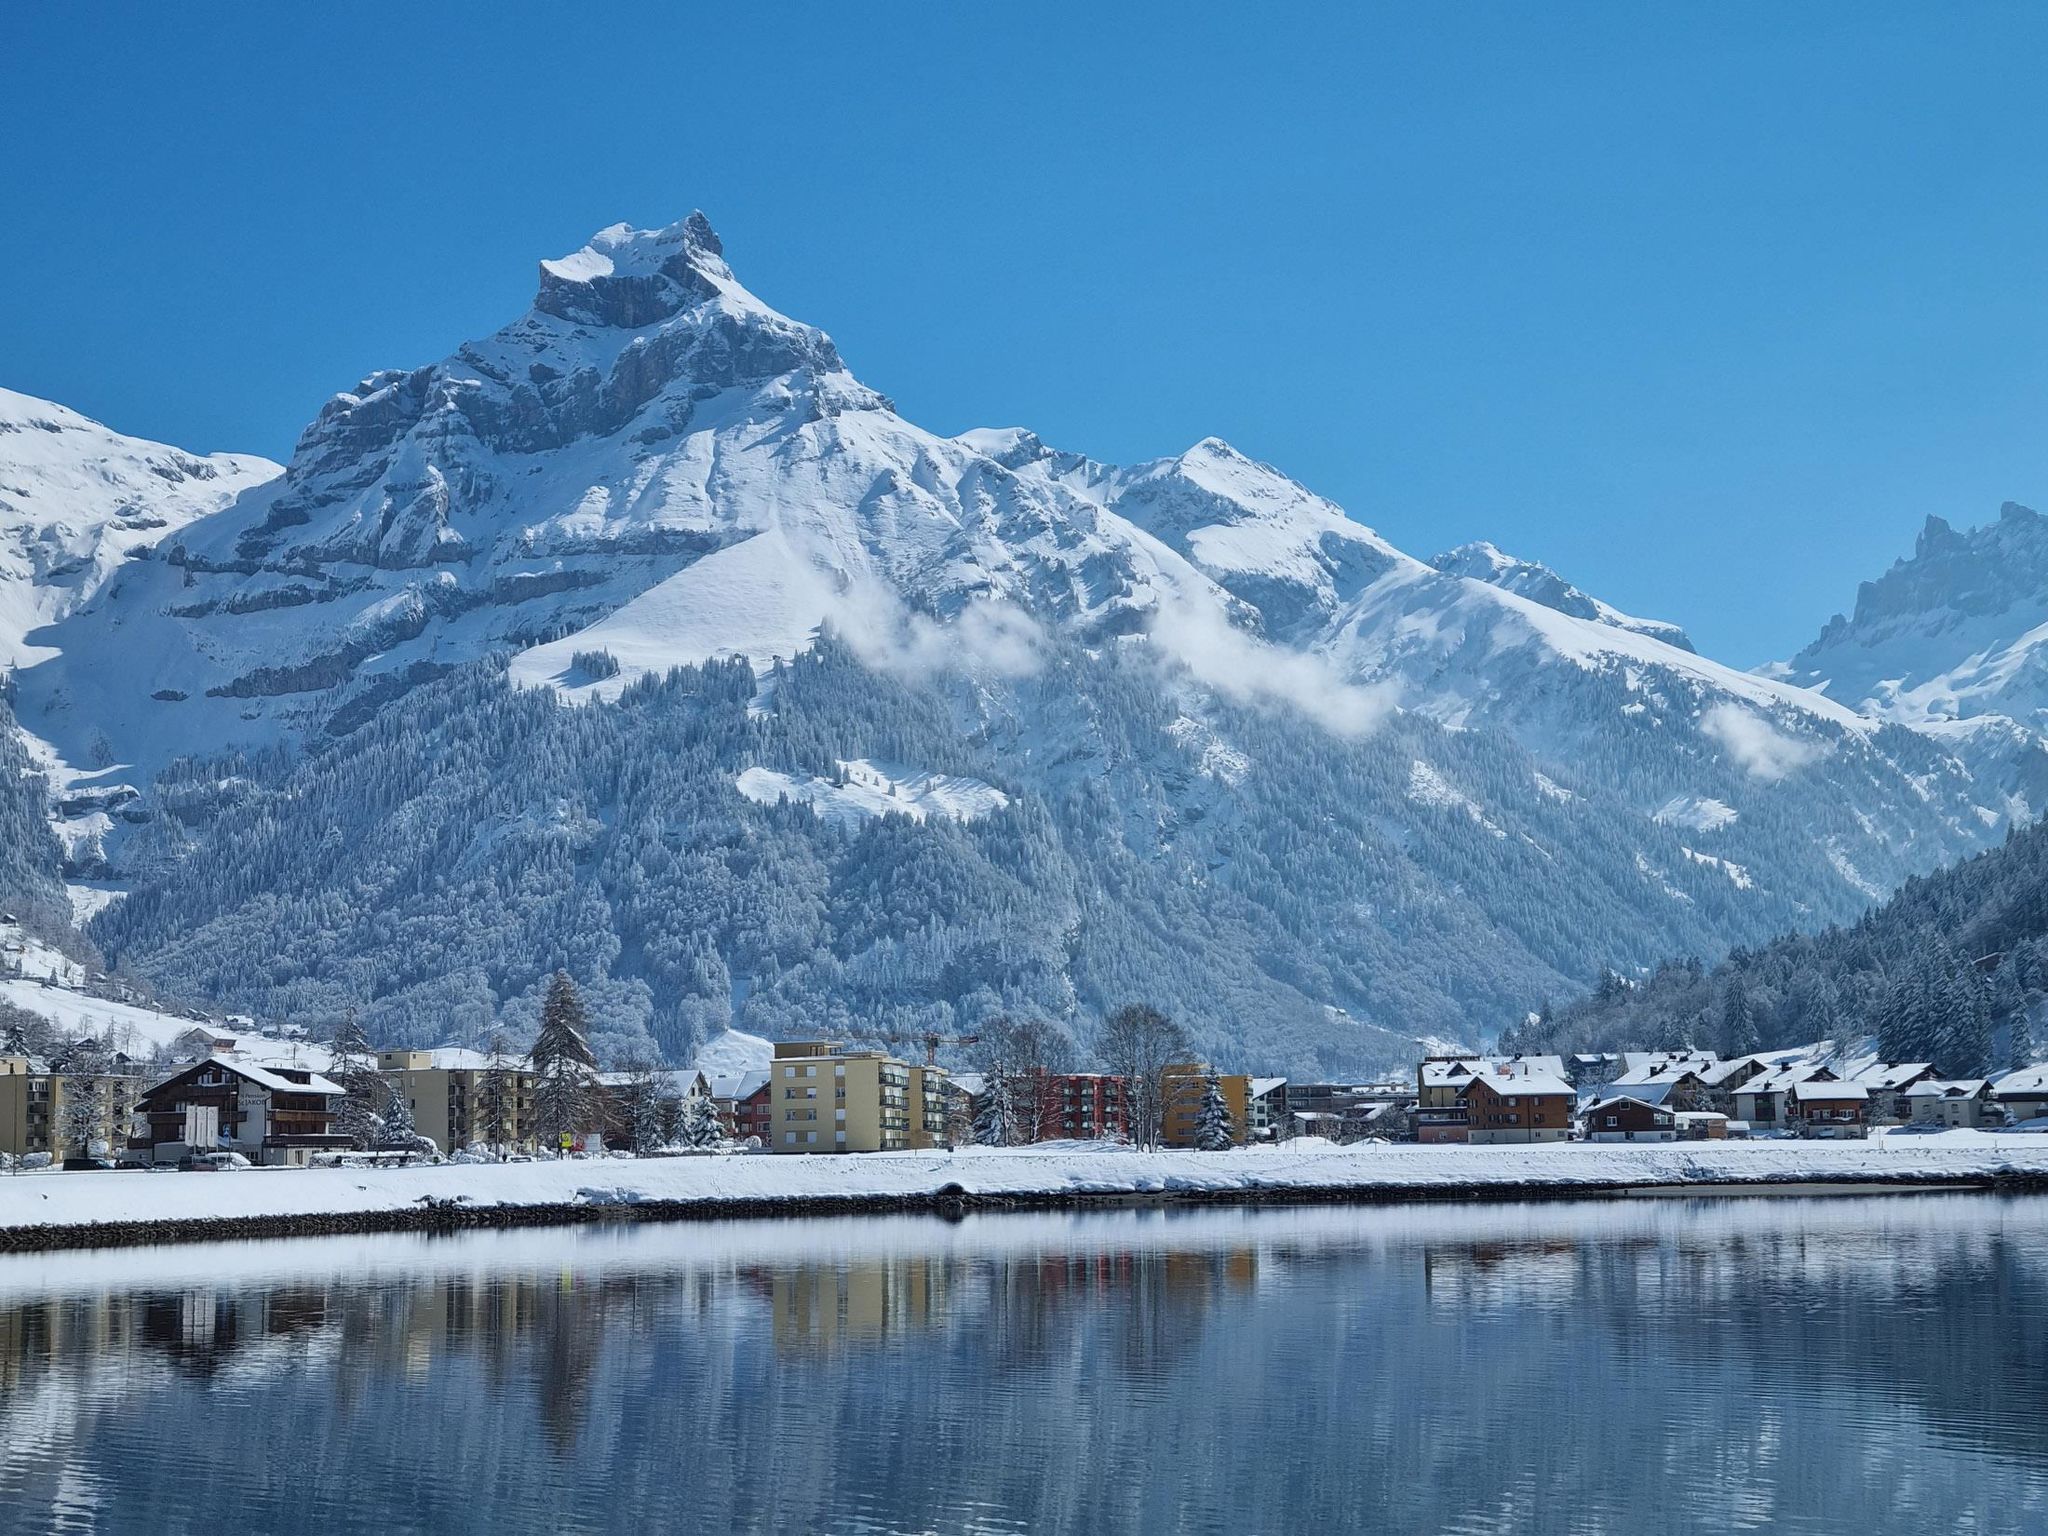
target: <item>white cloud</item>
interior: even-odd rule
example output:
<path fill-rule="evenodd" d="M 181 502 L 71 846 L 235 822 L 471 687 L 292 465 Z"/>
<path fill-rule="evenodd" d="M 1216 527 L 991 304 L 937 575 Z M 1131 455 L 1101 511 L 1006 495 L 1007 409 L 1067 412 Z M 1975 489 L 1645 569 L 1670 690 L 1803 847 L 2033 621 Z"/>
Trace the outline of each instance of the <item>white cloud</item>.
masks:
<path fill-rule="evenodd" d="M 1191 601 L 1162 606 L 1150 629 L 1151 638 L 1167 653 L 1184 664 L 1197 679 L 1235 702 L 1280 704 L 1297 710 L 1334 734 L 1349 738 L 1361 737 L 1379 724 L 1394 707 L 1392 689 L 1349 683 L 1324 656 L 1284 649 L 1253 637 L 1234 626 L 1214 607 Z"/>
<path fill-rule="evenodd" d="M 902 676 L 925 678 L 950 672 L 1009 678 L 1028 676 L 1040 668 L 1045 635 L 1037 622 L 1015 604 L 996 598 L 977 598 L 949 623 L 908 609 L 891 590 L 877 582 L 863 582 L 844 593 L 834 604 L 829 623 L 868 667 Z"/>
<path fill-rule="evenodd" d="M 1750 776 L 1773 783 L 1825 757 L 1832 749 L 1828 744 L 1787 734 L 1759 716 L 1735 704 L 1723 702 L 1704 712 L 1699 723 L 1702 732 L 1718 743 Z"/>

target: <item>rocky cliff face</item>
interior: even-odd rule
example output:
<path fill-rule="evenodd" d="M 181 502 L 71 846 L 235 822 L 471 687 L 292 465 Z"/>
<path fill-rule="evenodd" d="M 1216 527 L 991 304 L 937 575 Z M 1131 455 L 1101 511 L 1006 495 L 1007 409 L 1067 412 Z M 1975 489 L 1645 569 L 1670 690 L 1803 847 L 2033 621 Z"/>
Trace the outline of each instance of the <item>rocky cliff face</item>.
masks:
<path fill-rule="evenodd" d="M 2039 730 L 2048 719 L 2048 519 L 2016 503 L 2005 503 L 1996 522 L 1960 532 L 1940 517 L 1929 517 L 1911 554 L 1878 579 L 1861 584 L 1851 616 L 1834 615 L 1811 646 L 1769 671 L 1866 712 L 1915 724 L 1937 724 L 2003 714 Z"/>

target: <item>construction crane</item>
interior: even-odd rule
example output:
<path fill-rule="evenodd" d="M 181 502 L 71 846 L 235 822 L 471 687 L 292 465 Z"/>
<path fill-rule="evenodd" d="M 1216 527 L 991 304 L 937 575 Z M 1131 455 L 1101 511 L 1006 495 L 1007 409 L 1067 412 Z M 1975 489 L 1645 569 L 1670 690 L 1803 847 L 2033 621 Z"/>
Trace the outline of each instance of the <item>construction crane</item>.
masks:
<path fill-rule="evenodd" d="M 966 1046 L 979 1043 L 981 1037 L 977 1034 L 947 1035 L 932 1031 L 919 1033 L 890 1035 L 882 1037 L 888 1044 L 897 1045 L 922 1043 L 926 1054 L 925 1066 L 935 1068 L 937 1051 L 940 1046 Z"/>

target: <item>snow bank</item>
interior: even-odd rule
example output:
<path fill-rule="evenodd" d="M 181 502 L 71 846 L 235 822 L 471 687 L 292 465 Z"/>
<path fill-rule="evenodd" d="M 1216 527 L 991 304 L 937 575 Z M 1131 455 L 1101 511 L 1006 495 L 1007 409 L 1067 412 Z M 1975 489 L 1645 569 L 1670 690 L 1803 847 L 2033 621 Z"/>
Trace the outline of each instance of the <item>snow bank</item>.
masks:
<path fill-rule="evenodd" d="M 952 1185 L 970 1197 L 1277 1196 L 1300 1194 L 1414 1195 L 1671 1186 L 1820 1182 L 1969 1181 L 2016 1174 L 2048 1178 L 2048 1136 L 1986 1136 L 1969 1138 L 1913 1137 L 1840 1144 L 1760 1143 L 1506 1147 L 1377 1146 L 1310 1152 L 1144 1152 L 1089 1150 L 979 1152 L 585 1161 L 374 1169 L 267 1170 L 201 1175 L 132 1172 L 46 1173 L 0 1178 L 0 1229 L 139 1221 L 169 1223 L 260 1216 L 329 1216 L 414 1210 L 430 1202 L 457 1202 L 473 1208 L 733 1201 L 831 1203 L 840 1199 L 927 1201 Z"/>

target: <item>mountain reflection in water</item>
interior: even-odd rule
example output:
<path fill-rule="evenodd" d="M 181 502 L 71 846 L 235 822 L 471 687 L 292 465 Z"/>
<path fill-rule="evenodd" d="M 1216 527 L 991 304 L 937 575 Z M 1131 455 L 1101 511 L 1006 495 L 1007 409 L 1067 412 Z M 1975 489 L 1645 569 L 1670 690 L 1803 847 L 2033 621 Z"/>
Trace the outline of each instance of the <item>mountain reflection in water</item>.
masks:
<path fill-rule="evenodd" d="M 2048 1531 L 2048 1200 L 1933 1196 L 982 1217 L 951 1227 L 923 1217 L 603 1228 L 189 1247 L 0 1259 L 0 1530 L 287 1531 L 323 1536 L 410 1531 L 1557 1531 Z"/>

